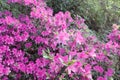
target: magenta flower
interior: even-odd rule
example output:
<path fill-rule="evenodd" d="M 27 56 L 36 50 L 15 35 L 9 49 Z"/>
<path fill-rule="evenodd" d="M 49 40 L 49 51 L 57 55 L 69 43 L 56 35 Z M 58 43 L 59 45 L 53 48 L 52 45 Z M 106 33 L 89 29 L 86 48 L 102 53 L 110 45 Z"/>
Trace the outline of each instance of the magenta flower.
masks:
<path fill-rule="evenodd" d="M 29 42 L 25 44 L 26 49 L 27 48 L 30 48 L 32 46 L 32 42 Z"/>
<path fill-rule="evenodd" d="M 22 37 L 19 35 L 17 35 L 13 38 L 15 38 L 15 41 L 20 41 L 18 42 L 22 41 Z"/>
<path fill-rule="evenodd" d="M 100 77 L 97 78 L 97 80 L 108 80 L 105 78 L 100 76 Z"/>
<path fill-rule="evenodd" d="M 96 54 L 95 51 L 97 51 L 93 48 L 89 53 L 88 51 L 88 55 L 94 58 L 95 56 L 96 58 Z"/>
<path fill-rule="evenodd" d="M 24 32 L 21 37 L 23 41 L 26 41 L 27 40 L 29 36 L 28 32 Z"/>
<path fill-rule="evenodd" d="M 79 68 L 83 65 L 79 62 L 76 62 L 71 65 L 67 67 L 68 74 L 71 74 L 72 72 L 77 73 Z"/>
<path fill-rule="evenodd" d="M 77 54 L 79 59 L 87 59 L 89 57 L 87 53 L 86 52 L 82 52 Z"/>
<path fill-rule="evenodd" d="M 4 75 L 3 71 L 4 69 L 4 67 L 1 63 L 0 66 L 0 77 Z"/>
<path fill-rule="evenodd" d="M 17 68 L 23 72 L 26 73 L 26 68 L 27 68 L 25 64 L 23 63 L 17 63 Z"/>
<path fill-rule="evenodd" d="M 38 38 L 37 36 L 35 40 L 36 44 L 40 44 L 38 43 L 42 42 L 42 39 L 39 35 Z"/>
<path fill-rule="evenodd" d="M 25 5 L 29 5 L 33 3 L 35 0 L 24 0 L 25 4 Z"/>
<path fill-rule="evenodd" d="M 9 46 L 3 45 L 4 46 L 0 46 L 0 53 L 4 53 L 8 51 L 10 51 Z"/>
<path fill-rule="evenodd" d="M 14 59 L 10 59 L 6 60 L 7 64 L 10 65 L 14 64 Z"/>
<path fill-rule="evenodd" d="M 6 26 L 0 26 L 0 33 L 7 31 Z"/>
<path fill-rule="evenodd" d="M 98 72 L 100 73 L 104 73 L 102 72 L 104 71 L 102 67 L 97 65 L 96 67 L 95 65 L 93 69 Z"/>
<path fill-rule="evenodd" d="M 0 64 L 0 77 L 4 75 L 7 75 L 11 72 L 9 67 L 4 67 L 4 65 Z"/>
<path fill-rule="evenodd" d="M 46 71 L 44 69 L 40 70 L 42 69 L 38 69 L 35 74 L 37 74 L 35 75 L 39 78 L 37 79 L 44 79 L 46 76 Z"/>
<path fill-rule="evenodd" d="M 14 42 L 14 38 L 9 36 L 5 36 L 4 39 L 5 43 L 8 44 L 13 44 Z"/>
<path fill-rule="evenodd" d="M 4 10 L 4 14 L 7 16 L 12 16 L 12 13 L 10 11 L 6 10 L 5 12 Z"/>
<path fill-rule="evenodd" d="M 113 69 L 109 68 L 108 69 L 105 73 L 107 76 L 111 77 L 112 76 L 114 72 Z"/>
<path fill-rule="evenodd" d="M 10 71 L 11 72 L 9 67 L 7 67 L 3 69 L 3 73 L 6 75 L 9 75 Z"/>
<path fill-rule="evenodd" d="M 105 57 L 104 53 L 101 53 L 96 56 L 98 60 L 99 59 L 101 61 L 102 61 L 106 58 Z"/>
<path fill-rule="evenodd" d="M 91 79 L 90 80 L 92 79 L 92 75 L 91 72 L 92 74 L 91 69 L 91 65 L 90 64 L 86 64 L 84 68 L 81 67 L 80 70 L 82 72 L 79 72 L 83 74 L 81 75 L 85 78 L 87 78 L 87 80 Z"/>
<path fill-rule="evenodd" d="M 14 19 L 10 16 L 6 16 L 5 20 L 8 25 L 14 24 Z"/>
<path fill-rule="evenodd" d="M 81 33 L 82 32 L 77 32 L 75 37 L 75 41 L 80 44 L 84 42 L 85 41 Z"/>
<path fill-rule="evenodd" d="M 69 40 L 69 36 L 70 36 L 66 31 L 62 31 L 55 37 L 58 39 L 58 43 L 60 43 L 67 44 L 65 43 Z"/>

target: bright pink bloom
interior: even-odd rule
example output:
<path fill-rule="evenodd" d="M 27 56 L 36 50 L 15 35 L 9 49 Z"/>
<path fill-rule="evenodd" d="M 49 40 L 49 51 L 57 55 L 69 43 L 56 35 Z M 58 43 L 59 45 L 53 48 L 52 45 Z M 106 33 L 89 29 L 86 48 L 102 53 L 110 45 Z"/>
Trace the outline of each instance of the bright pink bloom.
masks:
<path fill-rule="evenodd" d="M 21 37 L 23 41 L 26 41 L 27 40 L 29 36 L 28 32 L 25 31 L 22 35 Z"/>
<path fill-rule="evenodd" d="M 114 72 L 113 69 L 109 68 L 108 69 L 106 73 L 107 76 L 111 77 L 112 76 Z"/>
<path fill-rule="evenodd" d="M 77 73 L 79 69 L 82 65 L 80 62 L 75 62 L 75 63 L 67 67 L 68 74 L 71 74 L 71 72 Z"/>
<path fill-rule="evenodd" d="M 10 36 L 5 36 L 4 39 L 5 43 L 8 44 L 13 44 L 14 42 L 14 38 Z"/>
<path fill-rule="evenodd" d="M 87 53 L 85 52 L 80 52 L 82 53 L 78 53 L 78 58 L 81 59 L 87 59 L 89 57 Z"/>
<path fill-rule="evenodd" d="M 44 40 L 39 36 L 38 37 L 37 36 L 35 40 L 36 44 L 38 44 Z"/>
<path fill-rule="evenodd" d="M 3 69 L 3 73 L 6 75 L 9 75 L 10 71 L 11 72 L 9 67 L 7 67 Z"/>
<path fill-rule="evenodd" d="M 75 41 L 80 44 L 84 42 L 85 41 L 81 33 L 82 32 L 77 32 L 75 35 Z"/>
<path fill-rule="evenodd" d="M 33 2 L 37 0 L 35 0 L 24 0 L 25 5 L 29 5 L 35 3 Z"/>
<path fill-rule="evenodd" d="M 66 43 L 69 39 L 69 35 L 66 31 L 62 31 L 55 37 L 57 38 L 59 43 L 61 43 L 66 44 Z"/>
<path fill-rule="evenodd" d="M 95 65 L 93 69 L 98 72 L 103 73 L 103 71 L 104 71 L 102 67 L 97 65 L 96 67 Z"/>
<path fill-rule="evenodd" d="M 100 77 L 97 78 L 97 80 L 108 80 L 105 78 L 100 76 Z"/>
<path fill-rule="evenodd" d="M 32 46 L 32 42 L 28 42 L 30 43 L 26 43 L 25 46 L 26 48 L 30 48 Z"/>

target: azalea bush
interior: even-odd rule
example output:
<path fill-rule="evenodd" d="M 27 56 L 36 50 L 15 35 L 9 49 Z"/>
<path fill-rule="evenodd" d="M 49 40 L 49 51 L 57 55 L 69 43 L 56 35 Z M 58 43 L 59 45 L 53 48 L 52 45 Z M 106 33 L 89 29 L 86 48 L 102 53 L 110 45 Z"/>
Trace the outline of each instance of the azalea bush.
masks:
<path fill-rule="evenodd" d="M 63 12 L 59 12 L 53 15 L 53 10 L 49 7 L 47 6 L 45 1 L 43 0 L 9 0 L 5 3 L 9 5 L 14 5 L 16 4 L 20 6 L 28 7 L 30 11 L 26 14 L 19 14 L 17 18 L 11 11 L 7 10 L 1 11 L 0 14 L 0 79 L 3 80 L 10 80 L 8 79 L 15 80 L 106 80 L 113 79 L 113 77 L 116 72 L 114 64 L 114 56 L 120 56 L 119 43 L 120 34 L 119 33 L 118 26 L 116 25 L 113 26 L 113 31 L 108 37 L 108 42 L 104 43 L 100 41 L 96 38 L 96 36 L 90 34 L 90 32 L 88 28 L 84 23 L 84 19 L 78 16 L 74 19 L 72 18 L 70 13 L 69 11 Z M 119 74 L 115 76 L 119 77 Z"/>

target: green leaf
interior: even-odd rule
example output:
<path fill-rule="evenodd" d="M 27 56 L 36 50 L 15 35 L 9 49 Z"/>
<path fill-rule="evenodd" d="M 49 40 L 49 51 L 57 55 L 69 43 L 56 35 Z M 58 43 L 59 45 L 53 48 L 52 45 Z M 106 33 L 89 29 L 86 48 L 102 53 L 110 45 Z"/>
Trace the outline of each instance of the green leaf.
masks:
<path fill-rule="evenodd" d="M 43 49 L 42 53 L 44 58 L 48 59 L 52 59 L 52 57 L 50 55 L 50 53 L 49 55 L 50 51 L 47 51 L 47 54 Z M 48 53 L 48 52 L 49 52 L 49 53 Z"/>
<path fill-rule="evenodd" d="M 114 80 L 113 77 L 110 77 L 109 80 Z"/>
<path fill-rule="evenodd" d="M 72 60 L 68 62 L 68 65 L 71 65 L 75 63 L 76 61 L 77 60 Z"/>
<path fill-rule="evenodd" d="M 43 57 L 49 59 L 49 55 L 43 50 Z"/>

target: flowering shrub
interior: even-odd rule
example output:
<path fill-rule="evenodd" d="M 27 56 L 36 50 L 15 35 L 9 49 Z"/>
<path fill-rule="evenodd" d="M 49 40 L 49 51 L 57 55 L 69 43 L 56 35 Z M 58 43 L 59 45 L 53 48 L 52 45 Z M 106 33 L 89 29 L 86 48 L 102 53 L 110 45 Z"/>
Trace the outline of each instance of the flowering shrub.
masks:
<path fill-rule="evenodd" d="M 30 11 L 29 15 L 20 14 L 18 18 L 14 17 L 10 11 L 5 11 L 0 13 L 0 78 L 3 80 L 10 80 L 8 79 L 17 80 L 31 80 L 29 79 L 36 80 L 62 80 L 66 79 L 75 80 L 107 80 L 112 77 L 114 73 L 114 69 L 112 69 L 113 61 L 111 58 L 111 53 L 116 53 L 118 56 L 117 51 L 119 51 L 119 44 L 110 44 L 113 42 L 117 41 L 112 39 L 117 35 L 118 35 L 116 39 L 118 40 L 119 33 L 114 32 L 110 34 L 109 39 L 110 37 L 110 42 L 106 43 L 101 43 L 103 42 L 98 41 L 96 37 L 92 35 L 89 35 L 89 31 L 88 29 L 84 24 L 84 19 L 78 19 L 80 18 L 73 19 L 68 11 L 64 13 L 60 12 L 54 15 L 52 9 L 46 6 L 46 4 L 44 0 L 8 0 L 8 4 L 19 3 L 17 4 L 24 5 L 30 7 L 31 11 Z"/>

